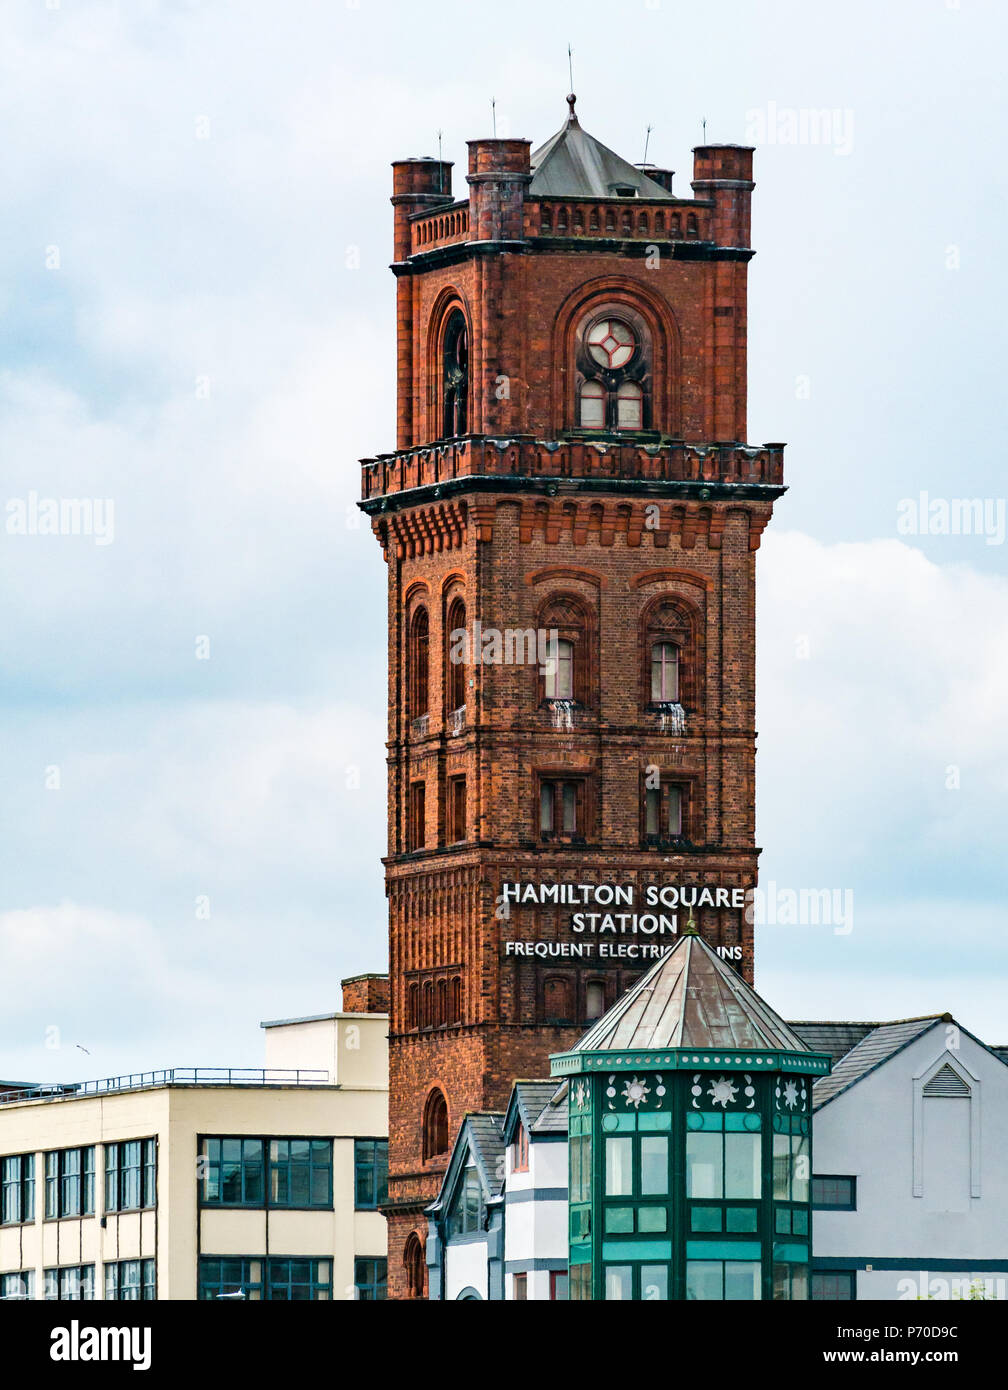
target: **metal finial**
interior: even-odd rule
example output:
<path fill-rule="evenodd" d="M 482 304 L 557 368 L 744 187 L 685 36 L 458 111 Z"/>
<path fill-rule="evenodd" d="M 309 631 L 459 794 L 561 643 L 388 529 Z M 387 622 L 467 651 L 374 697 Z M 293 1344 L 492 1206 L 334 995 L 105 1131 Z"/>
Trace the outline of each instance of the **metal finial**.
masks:
<path fill-rule="evenodd" d="M 566 98 L 569 109 L 569 123 L 577 123 L 577 119 L 575 111 L 576 96 L 574 93 L 570 93 Z"/>
<path fill-rule="evenodd" d="M 703 143 L 706 144 L 706 119 L 703 119 L 702 121 Z"/>
<path fill-rule="evenodd" d="M 493 137 L 496 138 L 496 105 L 495 98 L 491 98 L 492 112 L 492 121 Z"/>
<path fill-rule="evenodd" d="M 648 147 L 650 134 L 652 130 L 652 126 L 649 124 L 646 129 L 646 135 L 644 149 L 643 159 L 642 163 L 646 166 L 647 162 Z"/>

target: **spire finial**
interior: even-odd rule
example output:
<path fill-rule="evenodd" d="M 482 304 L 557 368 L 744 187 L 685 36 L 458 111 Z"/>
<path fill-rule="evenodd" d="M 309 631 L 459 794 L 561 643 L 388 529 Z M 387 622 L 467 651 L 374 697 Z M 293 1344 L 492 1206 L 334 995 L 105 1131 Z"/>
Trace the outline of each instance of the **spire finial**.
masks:
<path fill-rule="evenodd" d="M 575 111 L 576 95 L 572 92 L 566 98 L 569 109 L 569 123 L 577 123 L 577 119 Z"/>

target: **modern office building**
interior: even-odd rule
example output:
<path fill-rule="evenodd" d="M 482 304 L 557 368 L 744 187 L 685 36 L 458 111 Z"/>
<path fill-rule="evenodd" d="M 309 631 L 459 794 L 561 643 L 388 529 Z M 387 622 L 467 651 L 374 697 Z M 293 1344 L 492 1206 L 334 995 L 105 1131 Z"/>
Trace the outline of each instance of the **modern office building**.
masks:
<path fill-rule="evenodd" d="M 385 1297 L 387 1226 L 378 1206 L 385 1199 L 387 1166 L 387 977 L 365 976 L 343 982 L 344 1012 L 265 1023 L 265 1066 L 262 1070 L 182 1069 L 131 1075 L 73 1086 L 28 1087 L 8 1083 L 0 1097 L 0 1298 L 73 1299 L 260 1299 L 313 1300 Z"/>

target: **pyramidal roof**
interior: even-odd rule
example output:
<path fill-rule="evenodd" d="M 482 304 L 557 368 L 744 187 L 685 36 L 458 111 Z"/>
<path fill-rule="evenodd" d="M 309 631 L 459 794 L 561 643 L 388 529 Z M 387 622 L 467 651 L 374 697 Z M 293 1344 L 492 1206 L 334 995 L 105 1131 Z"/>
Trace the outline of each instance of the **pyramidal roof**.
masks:
<path fill-rule="evenodd" d="M 740 1049 L 810 1053 L 812 1049 L 696 932 L 686 931 L 675 944 L 578 1042 L 572 1052 L 651 1050 L 667 1048 Z"/>
<path fill-rule="evenodd" d="M 531 196 L 565 196 L 608 199 L 621 195 L 675 201 L 674 197 L 661 185 L 583 130 L 574 112 L 574 95 L 568 97 L 570 115 L 564 127 L 531 154 L 532 177 L 529 189 Z"/>

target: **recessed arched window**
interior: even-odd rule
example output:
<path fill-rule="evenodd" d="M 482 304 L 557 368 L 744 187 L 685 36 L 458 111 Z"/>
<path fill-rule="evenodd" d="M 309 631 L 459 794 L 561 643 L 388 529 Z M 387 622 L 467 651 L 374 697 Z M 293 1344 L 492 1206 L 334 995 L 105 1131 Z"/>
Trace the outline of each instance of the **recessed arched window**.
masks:
<path fill-rule="evenodd" d="M 544 670 L 545 698 L 553 700 L 574 700 L 574 678 L 575 646 L 573 641 L 559 638 L 550 648 Z"/>
<path fill-rule="evenodd" d="M 437 982 L 437 1011 L 436 1020 L 437 1026 L 445 1026 L 448 1022 L 448 983 L 446 979 L 442 979 Z"/>
<path fill-rule="evenodd" d="M 466 705 L 467 666 L 462 658 L 465 654 L 465 644 L 457 634 L 466 632 L 466 609 L 464 601 L 456 597 L 449 606 L 446 630 L 446 685 L 448 714 L 461 709 Z"/>
<path fill-rule="evenodd" d="M 461 1022 L 462 1014 L 462 977 L 456 976 L 451 979 L 450 1000 L 450 1016 L 449 1021 L 454 1024 Z"/>
<path fill-rule="evenodd" d="M 561 977 L 551 977 L 544 982 L 544 1016 L 546 1020 L 566 1021 L 572 1018 L 570 981 Z"/>
<path fill-rule="evenodd" d="M 420 1025 L 420 992 L 418 983 L 412 983 L 408 990 L 407 1013 L 407 1028 L 416 1030 Z"/>
<path fill-rule="evenodd" d="M 428 1098 L 425 1108 L 423 1120 L 423 1158 L 428 1159 L 448 1152 L 449 1143 L 448 1136 L 448 1113 L 446 1100 L 442 1092 L 435 1087 Z"/>
<path fill-rule="evenodd" d="M 419 1238 L 415 1232 L 410 1234 L 405 1244 L 403 1254 L 403 1264 L 406 1276 L 407 1298 L 424 1298 L 425 1288 L 425 1265 L 423 1248 Z"/>
<path fill-rule="evenodd" d="M 651 649 L 651 699 L 653 703 L 674 703 L 679 701 L 679 647 L 671 641 L 659 641 L 653 643 Z"/>
<path fill-rule="evenodd" d="M 588 707 L 594 699 L 592 630 L 588 611 L 578 597 L 558 595 L 545 603 L 539 611 L 537 628 L 548 633 L 547 659 L 539 670 L 539 702 L 570 701 Z"/>
<path fill-rule="evenodd" d="M 429 669 L 429 620 L 426 608 L 419 607 L 412 617 L 409 633 L 407 675 L 409 719 L 415 720 L 428 713 Z"/>
<path fill-rule="evenodd" d="M 647 394 L 645 386 L 649 364 L 649 356 L 644 325 L 639 316 L 628 312 L 626 317 L 604 315 L 583 325 L 577 356 L 578 388 L 577 416 L 579 428 L 617 431 L 638 431 L 646 428 Z"/>
<path fill-rule="evenodd" d="M 434 986 L 432 981 L 426 981 L 423 987 L 423 1004 L 422 1027 L 429 1028 L 433 1027 L 434 1021 Z"/>
<path fill-rule="evenodd" d="M 447 438 L 457 437 L 466 433 L 467 427 L 468 382 L 469 366 L 468 332 L 464 315 L 457 308 L 449 315 L 444 334 L 442 372 L 443 410 L 443 436 Z"/>
<path fill-rule="evenodd" d="M 605 1013 L 605 993 L 604 984 L 599 981 L 589 981 L 586 986 L 585 1019 L 589 1022 L 595 1021 Z"/>

